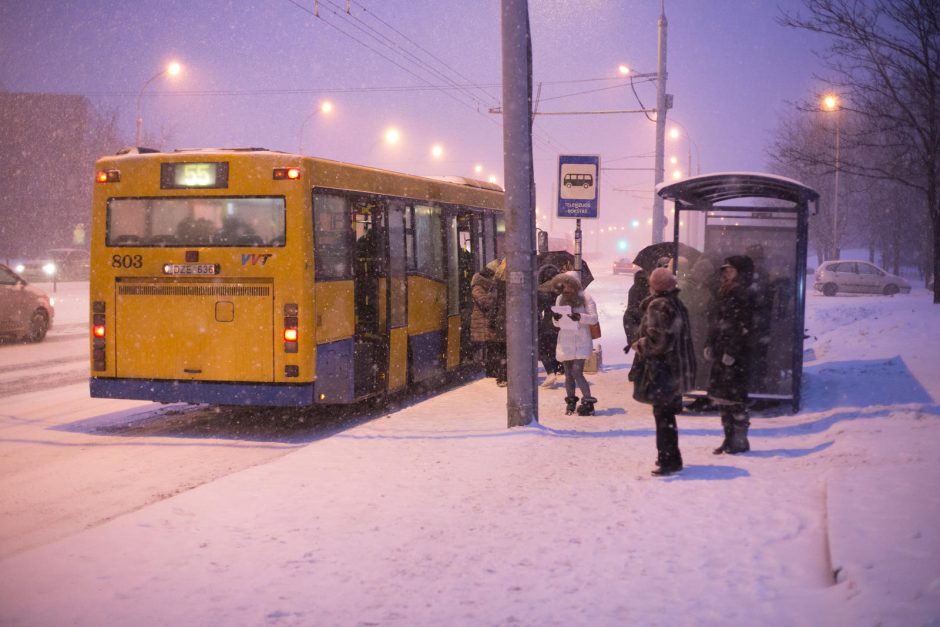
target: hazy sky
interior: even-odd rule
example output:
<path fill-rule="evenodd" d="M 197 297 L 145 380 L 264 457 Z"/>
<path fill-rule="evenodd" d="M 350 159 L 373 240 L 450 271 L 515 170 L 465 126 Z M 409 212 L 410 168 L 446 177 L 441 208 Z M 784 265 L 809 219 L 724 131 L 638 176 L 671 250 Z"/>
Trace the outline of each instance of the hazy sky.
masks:
<path fill-rule="evenodd" d="M 495 177 L 503 183 L 501 119 L 488 109 L 500 105 L 500 3 L 496 0 L 351 0 L 351 15 L 345 13 L 346 0 L 319 0 L 320 18 L 313 16 L 315 0 L 172 0 L 134 1 L 36 0 L 0 3 L 0 88 L 12 91 L 83 94 L 105 110 L 116 110 L 128 143 L 132 143 L 137 96 L 144 83 L 173 59 L 183 64 L 183 74 L 152 81 L 141 100 L 145 135 L 164 140 L 162 148 L 257 146 L 296 152 L 302 142 L 305 153 L 419 174 Z M 780 7 L 799 8 L 799 0 L 665 0 L 668 23 L 668 90 L 676 99 L 670 115 L 691 134 L 693 167 L 704 173 L 733 170 L 766 171 L 766 150 L 779 116 L 794 101 L 810 97 L 820 89 L 812 75 L 820 66 L 811 51 L 825 42 L 775 24 Z M 540 112 L 639 109 L 628 83 L 617 76 L 621 62 L 641 73 L 656 72 L 659 0 L 530 0 L 535 82 L 542 84 Z M 599 154 L 604 168 L 653 168 L 654 125 L 641 114 L 538 117 L 535 128 L 536 183 L 540 213 L 551 211 L 558 154 Z M 652 170 L 604 170 L 601 179 L 601 225 L 646 221 L 651 212 Z M 655 107 L 655 84 L 638 78 L 635 89 L 646 108 Z M 685 172 L 690 143 L 669 141 L 667 156 L 676 155 Z M 381 138 L 387 127 L 397 126 L 403 139 L 393 150 Z M 317 104 L 327 98 L 335 107 L 329 116 L 316 113 Z M 430 156 L 435 142 L 444 149 L 441 159 Z M 473 174 L 476 163 L 484 166 L 483 175 Z"/>

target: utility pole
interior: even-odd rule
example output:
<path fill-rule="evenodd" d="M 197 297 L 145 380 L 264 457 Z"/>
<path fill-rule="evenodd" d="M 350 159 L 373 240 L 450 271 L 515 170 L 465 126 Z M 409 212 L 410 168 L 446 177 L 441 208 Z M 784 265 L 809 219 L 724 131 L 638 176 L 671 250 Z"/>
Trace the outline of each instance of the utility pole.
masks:
<path fill-rule="evenodd" d="M 664 181 L 664 156 L 666 113 L 668 106 L 666 90 L 666 56 L 667 24 L 663 0 L 660 18 L 658 22 L 658 68 L 656 118 L 656 143 L 654 172 L 654 187 Z M 652 219 L 652 236 L 651 243 L 659 243 L 663 241 L 664 219 L 664 201 L 654 190 L 653 212 Z"/>
<path fill-rule="evenodd" d="M 532 149 L 532 99 L 531 46 L 527 0 L 501 0 L 501 29 L 502 42 L 504 178 L 506 183 L 505 208 L 507 219 L 506 237 L 507 267 L 507 352 L 508 392 L 507 408 L 508 428 L 538 422 L 538 398 L 536 382 L 537 348 L 535 265 L 535 248 L 534 173 Z"/>

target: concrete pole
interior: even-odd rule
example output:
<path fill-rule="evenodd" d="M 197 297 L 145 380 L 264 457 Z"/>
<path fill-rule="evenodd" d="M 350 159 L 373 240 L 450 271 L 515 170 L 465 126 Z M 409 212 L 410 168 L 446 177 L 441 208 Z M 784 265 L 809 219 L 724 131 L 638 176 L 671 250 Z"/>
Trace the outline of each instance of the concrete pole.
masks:
<path fill-rule="evenodd" d="M 502 0 L 501 7 L 502 22 L 501 31 L 502 38 L 504 179 L 506 184 L 505 207 L 507 222 L 506 238 L 507 268 L 507 324 L 508 394 L 507 407 L 508 427 L 523 426 L 538 421 L 538 398 L 536 381 L 537 344 L 535 265 L 535 232 L 534 173 L 531 136 L 532 112 L 531 47 L 527 0 Z"/>
<path fill-rule="evenodd" d="M 658 45 L 658 67 L 657 90 L 656 123 L 656 141 L 654 173 L 654 187 L 664 181 L 664 156 L 665 134 L 667 104 L 666 91 L 666 58 L 667 22 L 663 4 L 661 13 L 658 23 L 659 30 Z M 654 190 L 654 199 L 652 221 L 652 236 L 651 243 L 658 243 L 663 241 L 664 220 L 664 205 L 663 200 Z"/>

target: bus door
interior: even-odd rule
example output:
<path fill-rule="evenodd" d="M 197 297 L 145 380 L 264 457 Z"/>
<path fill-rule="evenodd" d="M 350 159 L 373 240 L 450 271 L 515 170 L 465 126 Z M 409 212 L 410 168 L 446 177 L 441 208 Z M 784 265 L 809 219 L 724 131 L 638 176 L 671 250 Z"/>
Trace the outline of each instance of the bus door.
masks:
<path fill-rule="evenodd" d="M 384 203 L 376 199 L 362 197 L 352 199 L 352 218 L 355 237 L 354 260 L 354 306 L 355 324 L 354 347 L 354 393 L 357 398 L 385 392 L 388 372 L 389 321 L 387 309 L 388 301 L 388 283 L 387 279 L 388 257 L 388 241 Z"/>
<path fill-rule="evenodd" d="M 461 212 L 457 218 L 459 305 L 461 322 L 460 345 L 460 363 L 464 364 L 472 361 L 473 353 L 470 336 L 470 323 L 473 306 L 473 301 L 471 291 L 471 281 L 473 276 L 478 270 L 479 263 L 482 258 L 482 252 L 476 250 L 474 244 L 478 239 L 477 235 L 480 231 L 480 217 L 472 212 Z"/>

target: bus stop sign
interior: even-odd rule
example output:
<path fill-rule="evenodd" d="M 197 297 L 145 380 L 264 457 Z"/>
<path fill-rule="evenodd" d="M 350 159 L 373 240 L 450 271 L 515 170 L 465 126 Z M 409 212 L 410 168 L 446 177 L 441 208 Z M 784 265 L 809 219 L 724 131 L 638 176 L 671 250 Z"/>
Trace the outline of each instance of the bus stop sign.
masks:
<path fill-rule="evenodd" d="M 557 214 L 559 218 L 597 218 L 599 206 L 599 168 L 600 157 L 596 155 L 559 155 L 559 174 L 558 185 L 559 193 Z"/>

